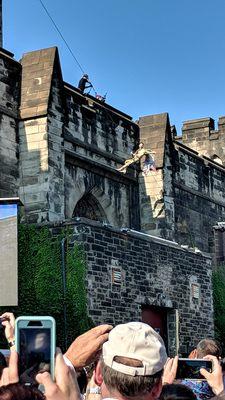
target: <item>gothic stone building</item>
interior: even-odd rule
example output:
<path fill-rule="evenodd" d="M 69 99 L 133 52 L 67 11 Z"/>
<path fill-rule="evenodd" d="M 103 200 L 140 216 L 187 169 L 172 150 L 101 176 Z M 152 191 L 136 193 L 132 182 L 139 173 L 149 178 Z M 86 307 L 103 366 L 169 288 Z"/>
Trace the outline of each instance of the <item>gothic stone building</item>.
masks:
<path fill-rule="evenodd" d="M 96 323 L 105 322 L 116 323 L 133 319 L 141 319 L 152 324 L 164 337 L 171 353 L 179 347 L 184 354 L 202 337 L 213 336 L 213 314 L 211 281 L 212 265 L 209 253 L 215 253 L 215 225 L 224 219 L 225 208 L 224 193 L 225 170 L 223 166 L 225 159 L 225 117 L 220 118 L 217 131 L 211 118 L 184 122 L 182 137 L 178 137 L 175 128 L 171 126 L 167 113 L 142 117 L 135 123 L 130 116 L 89 95 L 84 95 L 75 87 L 63 81 L 58 52 L 56 47 L 26 53 L 19 62 L 14 59 L 12 54 L 4 49 L 0 49 L 0 197 L 19 196 L 24 205 L 24 213 L 20 220 L 31 223 L 47 223 L 53 226 L 69 224 L 73 226 L 75 239 L 85 245 L 88 266 L 87 283 L 89 294 L 89 313 Z M 156 152 L 157 172 L 143 178 L 139 164 L 129 168 L 127 174 L 121 174 L 116 170 L 137 146 L 140 140 Z"/>

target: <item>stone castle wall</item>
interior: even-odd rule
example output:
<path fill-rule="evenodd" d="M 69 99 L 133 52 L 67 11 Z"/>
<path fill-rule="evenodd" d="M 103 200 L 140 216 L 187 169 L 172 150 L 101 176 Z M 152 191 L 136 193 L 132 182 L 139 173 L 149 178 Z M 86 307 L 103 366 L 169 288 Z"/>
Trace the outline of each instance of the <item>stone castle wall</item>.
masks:
<path fill-rule="evenodd" d="M 68 122 L 65 127 L 64 134 L 65 156 L 66 165 L 65 174 L 65 188 L 66 218 L 71 218 L 76 212 L 76 205 L 83 199 L 91 202 L 91 198 L 95 198 L 101 209 L 99 212 L 99 219 L 118 227 L 127 226 L 139 227 L 138 206 L 138 183 L 134 170 L 129 176 L 124 176 L 116 171 L 116 167 L 122 164 L 124 160 L 133 150 L 137 142 L 137 126 L 125 115 L 120 115 L 99 102 L 95 102 L 89 97 L 85 102 L 83 97 L 76 91 L 72 88 L 66 85 L 66 105 Z"/>
<path fill-rule="evenodd" d="M 25 54 L 22 59 L 22 84 L 19 133 L 21 158 L 20 164 L 21 168 L 20 196 L 26 207 L 26 217 L 29 222 L 58 221 L 73 217 L 79 212 L 85 217 L 102 220 L 118 227 L 125 226 L 139 228 L 138 183 L 135 169 L 126 177 L 116 171 L 116 167 L 122 164 L 129 153 L 137 146 L 138 138 L 138 128 L 129 116 L 97 100 L 91 96 L 83 96 L 76 88 L 63 82 L 57 48 L 51 48 Z"/>
<path fill-rule="evenodd" d="M 19 178 L 18 157 L 19 159 L 18 144 L 18 109 L 20 98 L 20 87 L 21 65 L 12 58 L 14 55 L 2 49 L 0 52 L 0 197 L 9 197 L 18 195 Z"/>
<path fill-rule="evenodd" d="M 31 193 L 29 193 L 29 182 L 25 190 L 27 203 L 30 195 L 33 200 L 31 207 L 35 208 L 35 199 L 39 196 L 44 202 L 43 214 L 40 220 L 40 208 L 34 214 L 39 216 L 38 222 L 45 220 L 55 221 L 76 216 L 86 208 L 90 208 L 89 214 L 80 215 L 92 218 L 93 209 L 98 210 L 95 217 L 112 225 L 120 227 L 124 226 L 135 228 L 139 227 L 138 211 L 140 203 L 141 227 L 142 231 L 207 251 L 213 252 L 213 239 L 212 226 L 224 219 L 224 174 L 223 167 L 211 160 L 184 146 L 177 140 L 172 140 L 166 114 L 148 117 L 144 134 L 141 126 L 141 138 L 147 147 L 156 152 L 157 173 L 152 173 L 147 177 L 139 176 L 139 197 L 135 170 L 130 169 L 126 177 L 114 170 L 116 166 L 121 164 L 128 153 L 135 147 L 136 135 L 136 126 L 130 125 L 125 117 L 110 116 L 111 110 L 106 110 L 98 103 L 93 104 L 92 98 L 86 100 L 73 87 L 63 84 L 55 70 L 55 77 L 51 85 L 51 92 L 45 128 L 42 120 L 24 121 L 25 126 L 31 124 L 29 129 L 32 149 L 35 131 L 43 130 L 42 135 L 48 132 L 42 146 L 38 135 L 36 143 L 39 151 L 37 167 L 41 158 L 41 171 L 37 177 L 37 193 L 35 193 L 33 177 L 31 181 Z M 76 210 L 76 206 L 83 197 L 85 200 L 83 206 Z M 34 162 L 34 155 L 28 151 L 27 156 Z M 42 180 L 44 190 L 38 191 Z M 28 168 L 31 173 L 35 173 L 33 168 Z M 21 140 L 23 136 L 23 130 L 21 130 Z M 23 152 L 20 159 L 23 160 Z"/>
<path fill-rule="evenodd" d="M 208 252 L 213 252 L 213 227 L 217 222 L 225 220 L 225 169 L 220 165 L 210 161 L 210 159 L 204 158 L 184 147 L 180 145 L 175 146 L 177 150 L 174 154 L 174 178 L 173 182 L 174 192 L 175 214 L 175 224 L 176 228 L 175 235 L 175 240 L 182 244 L 186 244 L 192 247 L 197 247 L 202 250 Z"/>
<path fill-rule="evenodd" d="M 174 241 L 174 201 L 172 180 L 173 164 L 173 146 L 170 128 L 169 115 L 165 113 L 140 118 L 138 123 L 140 130 L 140 140 L 144 142 L 146 148 L 154 152 L 154 157 L 157 169 L 157 172 L 152 172 L 147 176 L 139 175 L 139 187 L 140 211 L 141 229 L 145 232 Z"/>
<path fill-rule="evenodd" d="M 218 129 L 215 129 L 215 121 L 211 118 L 204 118 L 193 120 L 183 122 L 182 133 L 182 138 L 179 139 L 183 142 L 182 143 L 196 151 L 200 154 L 208 157 L 214 159 L 222 164 L 225 162 L 225 116 L 219 118 L 218 123 Z"/>
<path fill-rule="evenodd" d="M 225 191 L 225 167 L 221 164 L 224 159 L 222 141 L 225 143 L 222 121 L 220 117 L 219 132 L 209 130 L 214 126 L 210 118 L 202 120 L 185 122 L 182 138 L 171 137 L 171 129 L 167 114 L 160 114 L 140 118 L 139 123 L 141 140 L 156 153 L 155 157 L 158 173 L 152 173 L 147 177 L 139 176 L 141 226 L 143 231 L 168 239 L 176 241 L 180 244 L 192 247 L 197 247 L 205 252 L 215 253 L 213 226 L 225 219 L 225 203 L 224 199 Z M 195 149 L 186 146 L 192 138 L 191 144 Z M 204 156 L 204 148 L 209 150 Z"/>
<path fill-rule="evenodd" d="M 225 157 L 224 142 L 225 129 L 224 116 L 219 119 L 218 131 L 214 129 L 214 121 L 209 118 L 184 122 L 182 138 L 172 137 L 168 113 L 141 117 L 136 125 L 129 116 L 89 95 L 83 95 L 74 87 L 63 81 L 57 48 L 51 48 L 24 54 L 20 64 L 13 60 L 12 55 L 5 50 L 1 51 L 0 82 L 1 110 L 0 131 L 0 196 L 6 197 L 19 195 L 25 207 L 26 218 L 28 222 L 60 221 L 77 216 L 103 221 L 116 227 L 130 227 L 190 246 L 196 246 L 203 250 L 213 252 L 212 227 L 218 222 L 224 220 L 224 168 L 222 164 Z M 158 173 L 153 172 L 147 177 L 142 176 L 138 165 L 129 168 L 127 174 L 121 174 L 116 170 L 137 146 L 140 139 L 147 147 L 154 151 Z"/>
<path fill-rule="evenodd" d="M 151 236 L 141 234 L 134 231 L 123 231 L 105 227 L 99 223 L 82 221 L 79 223 L 73 222 L 73 241 L 82 242 L 84 246 L 86 254 L 88 269 L 87 275 L 89 306 L 89 312 L 95 323 L 110 323 L 115 324 L 135 320 L 142 320 L 142 307 L 150 305 L 162 307 L 167 311 L 168 335 L 168 343 L 171 353 L 175 352 L 178 345 L 180 353 L 185 353 L 195 346 L 202 337 L 212 337 L 214 333 L 213 326 L 213 312 L 211 278 L 212 270 L 211 259 L 202 254 L 198 254 L 184 249 L 172 242 Z M 120 284 L 114 282 L 113 277 L 115 271 L 121 278 Z M 199 290 L 199 298 L 195 298 L 193 286 Z M 180 343 L 175 342 L 179 333 Z"/>
<path fill-rule="evenodd" d="M 176 352 L 180 341 L 180 351 L 186 354 L 200 338 L 213 335 L 213 328 L 211 274 L 212 270 L 210 259 L 204 255 L 183 249 L 176 243 L 120 228 L 131 228 L 202 248 L 207 251 L 209 246 L 211 225 L 224 218 L 223 200 L 224 190 L 224 176 L 223 167 L 211 161 L 206 165 L 205 159 L 172 138 L 169 120 L 167 113 L 140 118 L 138 125 L 132 121 L 131 117 L 89 95 L 83 95 L 75 87 L 63 82 L 57 48 L 51 48 L 24 54 L 20 64 L 13 60 L 12 55 L 2 50 L 0 54 L 0 197 L 19 196 L 24 204 L 26 222 L 64 224 L 65 219 L 84 217 L 102 222 L 83 222 L 74 226 L 74 240 L 84 243 L 88 267 L 87 277 L 90 315 L 96 323 L 108 322 L 117 323 L 141 318 L 142 307 L 153 306 L 162 308 L 167 315 L 168 345 L 172 353 Z M 127 175 L 116 171 L 137 147 L 140 138 L 154 152 L 158 173 L 152 173 L 147 177 L 141 176 L 138 164 L 129 168 Z M 120 283 L 114 281 L 119 275 Z"/>
<path fill-rule="evenodd" d="M 50 220 L 52 221 L 59 220 L 64 218 L 64 183 L 60 176 L 63 176 L 64 166 L 64 158 L 62 132 L 62 122 L 57 120 L 52 103 L 52 93 L 58 93 L 58 81 L 54 74 L 54 70 L 59 67 L 54 65 L 58 62 L 58 55 L 55 48 L 29 53 L 25 54 L 21 60 L 22 68 L 22 83 L 21 94 L 19 132 L 20 168 L 20 197 L 25 206 L 26 221 L 36 223 Z M 59 96 L 55 95 L 55 108 L 59 107 Z M 61 194 L 60 200 L 59 193 Z"/>

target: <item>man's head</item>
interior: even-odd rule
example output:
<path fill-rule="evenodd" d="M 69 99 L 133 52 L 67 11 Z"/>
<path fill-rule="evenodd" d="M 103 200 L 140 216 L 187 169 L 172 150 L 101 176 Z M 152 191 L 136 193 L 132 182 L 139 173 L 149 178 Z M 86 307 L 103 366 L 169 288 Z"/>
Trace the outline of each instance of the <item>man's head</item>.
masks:
<path fill-rule="evenodd" d="M 123 324 L 116 326 L 109 334 L 109 340 L 103 345 L 102 358 L 97 366 L 95 376 L 96 383 L 102 387 L 102 396 L 121 398 L 155 399 L 159 395 L 161 388 L 161 377 L 163 368 L 167 358 L 165 347 L 162 339 L 151 327 L 146 324 L 139 322 L 130 322 L 132 323 Z"/>
<path fill-rule="evenodd" d="M 11 384 L 5 385 L 0 387 L 0 399 L 9 400 L 45 400 L 45 395 L 36 388 L 31 386 L 26 386 L 20 383 L 13 383 L 15 384 Z"/>
<path fill-rule="evenodd" d="M 144 147 L 144 143 L 142 142 L 139 143 L 139 148 L 143 148 Z"/>
<path fill-rule="evenodd" d="M 219 345 L 215 340 L 209 339 L 202 339 L 198 344 L 196 350 L 196 354 L 197 358 L 202 358 L 206 356 L 207 355 L 212 355 L 217 357 L 217 358 L 221 357 L 221 349 Z"/>
<path fill-rule="evenodd" d="M 89 78 L 88 74 L 84 74 L 83 77 L 84 79 L 88 80 Z"/>

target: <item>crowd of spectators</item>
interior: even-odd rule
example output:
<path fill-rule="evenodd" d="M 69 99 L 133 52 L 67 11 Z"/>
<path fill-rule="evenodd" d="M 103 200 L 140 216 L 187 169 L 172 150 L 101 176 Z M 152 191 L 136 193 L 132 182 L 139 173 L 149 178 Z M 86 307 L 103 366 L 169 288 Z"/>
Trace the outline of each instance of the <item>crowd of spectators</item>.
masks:
<path fill-rule="evenodd" d="M 178 356 L 168 358 L 163 340 L 157 332 L 148 325 L 140 322 L 132 322 L 118 325 L 114 328 L 110 325 L 101 325 L 92 329 L 75 339 L 63 355 L 60 349 L 56 349 L 55 364 L 55 379 L 47 371 L 36 374 L 37 386 L 28 386 L 19 382 L 18 367 L 18 355 L 15 349 L 14 327 L 15 321 L 13 314 L 7 312 L 1 316 L 6 338 L 10 346 L 10 356 L 7 363 L 3 356 L 0 356 L 0 400 L 98 400 L 158 400 L 173 400 L 216 399 L 225 400 L 224 382 L 221 364 L 221 352 L 217 343 L 211 339 L 202 339 L 189 356 L 191 358 L 203 358 L 211 361 L 213 367 L 211 373 L 202 367 L 200 371 L 203 379 L 198 381 L 185 380 L 177 382 L 176 378 L 178 363 Z M 44 388 L 43 392 L 38 387 Z"/>

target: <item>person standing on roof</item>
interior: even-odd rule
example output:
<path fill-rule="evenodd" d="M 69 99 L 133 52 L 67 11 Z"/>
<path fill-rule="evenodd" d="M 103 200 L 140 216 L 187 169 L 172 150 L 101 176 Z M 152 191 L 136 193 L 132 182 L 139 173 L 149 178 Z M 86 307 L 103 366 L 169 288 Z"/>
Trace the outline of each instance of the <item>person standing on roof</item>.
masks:
<path fill-rule="evenodd" d="M 84 90 L 93 86 L 89 80 L 89 76 L 86 74 L 84 74 L 80 80 L 78 84 L 78 88 L 83 94 L 84 92 Z"/>

